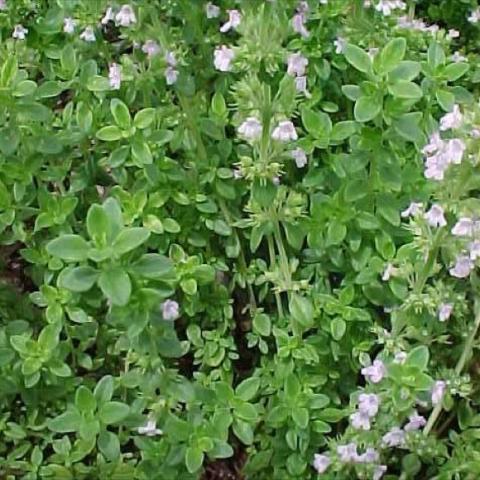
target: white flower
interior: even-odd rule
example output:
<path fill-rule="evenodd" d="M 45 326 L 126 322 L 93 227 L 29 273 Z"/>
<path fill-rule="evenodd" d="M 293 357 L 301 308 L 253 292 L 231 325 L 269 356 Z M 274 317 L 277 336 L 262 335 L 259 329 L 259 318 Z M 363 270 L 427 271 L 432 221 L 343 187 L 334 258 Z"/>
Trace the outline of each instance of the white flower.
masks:
<path fill-rule="evenodd" d="M 307 58 L 300 53 L 295 53 L 288 56 L 288 64 L 287 73 L 292 76 L 301 76 L 305 75 L 306 69 L 309 62 Z"/>
<path fill-rule="evenodd" d="M 452 111 L 446 114 L 441 118 L 440 123 L 440 130 L 444 131 L 450 129 L 459 129 L 462 124 L 463 120 L 463 116 L 460 111 L 459 106 L 455 104 Z"/>
<path fill-rule="evenodd" d="M 469 253 L 470 259 L 474 261 L 479 257 L 480 257 L 480 241 L 477 240 L 472 242 L 469 245 Z"/>
<path fill-rule="evenodd" d="M 238 168 L 232 170 L 234 179 L 239 179 L 243 177 L 243 175 L 242 171 Z"/>
<path fill-rule="evenodd" d="M 474 24 L 478 23 L 480 20 L 480 7 L 471 12 L 468 18 L 468 21 Z"/>
<path fill-rule="evenodd" d="M 417 430 L 421 428 L 426 425 L 426 419 L 415 411 L 412 415 L 409 416 L 409 422 L 404 426 L 404 430 L 408 432 L 408 431 L 412 431 Z"/>
<path fill-rule="evenodd" d="M 303 0 L 305 1 L 300 1 L 296 8 L 297 12 L 300 13 L 308 13 L 309 9 L 309 5 L 307 1 Z"/>
<path fill-rule="evenodd" d="M 307 98 L 311 96 L 309 92 L 307 90 L 307 77 L 305 76 L 300 76 L 295 78 L 295 86 L 297 91 L 304 94 Z"/>
<path fill-rule="evenodd" d="M 467 58 L 460 53 L 459 51 L 455 51 L 453 55 L 451 56 L 451 60 L 456 63 L 463 62 L 467 61 Z"/>
<path fill-rule="evenodd" d="M 387 466 L 385 465 L 379 465 L 375 467 L 373 474 L 372 480 L 380 480 L 384 474 L 387 470 Z"/>
<path fill-rule="evenodd" d="M 444 211 L 442 207 L 438 204 L 433 204 L 429 211 L 425 213 L 424 217 L 428 223 L 432 227 L 442 227 L 448 224 L 447 223 L 444 215 Z"/>
<path fill-rule="evenodd" d="M 379 383 L 383 379 L 386 374 L 386 369 L 384 364 L 381 360 L 375 359 L 373 364 L 367 367 L 362 368 L 361 372 L 364 377 L 373 383 Z"/>
<path fill-rule="evenodd" d="M 443 396 L 445 392 L 446 387 L 446 383 L 441 380 L 437 380 L 439 381 L 436 381 L 432 389 L 431 394 L 431 399 L 432 403 L 434 406 L 438 404 L 442 401 Z"/>
<path fill-rule="evenodd" d="M 374 417 L 377 413 L 379 408 L 380 401 L 378 395 L 374 394 L 367 394 L 363 393 L 359 395 L 359 403 L 358 407 L 360 413 L 364 414 L 370 417 Z"/>
<path fill-rule="evenodd" d="M 460 255 L 456 258 L 456 262 L 454 267 L 450 268 L 449 273 L 453 276 L 457 278 L 464 278 L 469 276 L 472 269 L 474 265 L 472 261 L 468 256 L 464 255 Z"/>
<path fill-rule="evenodd" d="M 438 318 L 440 322 L 444 322 L 449 319 L 453 310 L 453 304 L 449 303 L 442 303 L 439 308 L 438 311 Z"/>
<path fill-rule="evenodd" d="M 163 434 L 162 430 L 156 428 L 156 421 L 152 419 L 149 419 L 145 425 L 141 427 L 138 427 L 138 433 L 143 435 L 150 436 L 160 435 Z"/>
<path fill-rule="evenodd" d="M 79 38 L 87 42 L 95 42 L 96 38 L 92 27 L 90 26 L 89 26 L 84 29 L 84 31 L 80 34 Z"/>
<path fill-rule="evenodd" d="M 235 29 L 240 25 L 242 17 L 239 11 L 237 10 L 227 10 L 227 11 L 229 15 L 229 20 L 220 27 L 220 32 L 224 33 L 229 31 L 231 29 Z"/>
<path fill-rule="evenodd" d="M 292 19 L 292 24 L 293 30 L 297 33 L 299 33 L 302 37 L 307 38 L 309 35 L 309 31 L 306 29 L 305 24 L 306 20 L 305 15 L 303 12 L 299 12 L 294 15 Z"/>
<path fill-rule="evenodd" d="M 452 227 L 451 233 L 456 236 L 472 236 L 474 232 L 475 222 L 471 218 L 467 217 L 461 217 L 457 222 L 453 228 Z"/>
<path fill-rule="evenodd" d="M 167 85 L 171 85 L 175 83 L 177 80 L 179 72 L 177 70 L 170 66 L 168 66 L 165 70 L 164 74 L 166 81 Z"/>
<path fill-rule="evenodd" d="M 357 429 L 370 430 L 370 421 L 369 416 L 360 412 L 356 412 L 352 414 L 351 413 L 350 418 L 351 424 L 353 428 Z"/>
<path fill-rule="evenodd" d="M 292 158 L 295 160 L 296 165 L 298 168 L 302 168 L 306 166 L 308 162 L 308 160 L 305 151 L 301 148 L 295 148 L 291 153 Z"/>
<path fill-rule="evenodd" d="M 6 10 L 7 6 L 6 4 L 6 0 L 0 0 L 0 11 L 5 10 Z"/>
<path fill-rule="evenodd" d="M 450 39 L 458 38 L 460 36 L 460 32 L 457 30 L 453 29 L 449 29 L 447 33 L 447 37 Z"/>
<path fill-rule="evenodd" d="M 413 217 L 420 213 L 423 207 L 423 204 L 418 202 L 411 202 L 409 206 L 404 210 L 401 213 L 401 217 L 404 218 Z"/>
<path fill-rule="evenodd" d="M 28 34 L 28 29 L 24 27 L 20 24 L 16 24 L 18 25 L 15 25 L 14 30 L 12 34 L 12 38 L 20 40 L 24 40 L 26 37 L 27 32 Z"/>
<path fill-rule="evenodd" d="M 225 72 L 231 70 L 231 62 L 235 55 L 233 49 L 228 48 L 224 44 L 219 48 L 215 49 L 214 54 L 214 65 L 217 70 Z"/>
<path fill-rule="evenodd" d="M 293 141 L 299 139 L 294 126 L 292 122 L 288 120 L 284 121 L 281 121 L 273 131 L 271 136 L 275 140 L 286 142 L 293 140 Z"/>
<path fill-rule="evenodd" d="M 179 305 L 176 301 L 168 299 L 162 305 L 162 315 L 164 320 L 175 320 L 179 315 Z"/>
<path fill-rule="evenodd" d="M 133 9 L 129 4 L 124 4 L 120 9 L 120 11 L 116 14 L 115 19 L 115 24 L 124 27 L 128 27 L 131 25 L 136 23 L 136 17 Z"/>
<path fill-rule="evenodd" d="M 238 133 L 246 139 L 251 141 L 256 140 L 260 138 L 262 133 L 262 125 L 258 119 L 254 117 L 248 117 L 238 128 Z"/>
<path fill-rule="evenodd" d="M 167 51 L 165 55 L 165 59 L 168 65 L 174 67 L 177 65 L 177 61 L 175 57 L 175 53 L 172 51 Z"/>
<path fill-rule="evenodd" d="M 406 352 L 402 351 L 398 351 L 400 352 L 395 353 L 393 362 L 399 364 L 404 364 L 406 360 L 407 356 Z"/>
<path fill-rule="evenodd" d="M 380 0 L 378 4 L 375 7 L 376 10 L 380 12 L 385 16 L 389 16 L 392 12 L 393 10 L 398 9 L 405 10 L 406 6 L 405 2 L 397 0 Z"/>
<path fill-rule="evenodd" d="M 325 472 L 328 468 L 331 463 L 331 460 L 329 456 L 324 454 L 315 454 L 314 457 L 313 466 L 317 472 L 317 473 L 321 474 Z"/>
<path fill-rule="evenodd" d="M 336 48 L 335 53 L 339 54 L 343 53 L 347 44 L 347 40 L 345 38 L 341 37 L 338 36 L 333 42 L 335 47 Z"/>
<path fill-rule="evenodd" d="M 156 55 L 161 51 L 160 47 L 156 41 L 152 40 L 147 40 L 142 47 L 142 51 L 149 57 L 152 57 Z"/>
<path fill-rule="evenodd" d="M 70 17 L 65 17 L 64 20 L 63 32 L 68 34 L 72 34 L 74 32 L 76 23 L 74 19 Z"/>
<path fill-rule="evenodd" d="M 110 87 L 114 90 L 116 90 L 120 89 L 121 83 L 121 67 L 116 63 L 112 63 L 109 68 L 109 75 L 108 73 Z"/>
<path fill-rule="evenodd" d="M 208 2 L 205 7 L 206 15 L 208 19 L 217 18 L 220 14 L 220 7 L 211 3 L 212 2 Z"/>
<path fill-rule="evenodd" d="M 393 427 L 390 431 L 383 435 L 382 440 L 384 446 L 390 447 L 394 447 L 403 445 L 405 441 L 405 436 L 406 438 L 405 432 L 401 429 L 397 427 Z"/>
<path fill-rule="evenodd" d="M 272 183 L 276 186 L 280 185 L 280 177 L 278 176 L 274 176 L 272 179 Z"/>
<path fill-rule="evenodd" d="M 393 276 L 397 273 L 398 269 L 394 267 L 391 263 L 388 263 L 386 266 L 384 271 L 382 275 L 382 281 L 387 281 Z"/>
<path fill-rule="evenodd" d="M 372 447 L 368 447 L 364 453 L 357 456 L 356 462 L 359 463 L 374 463 L 378 461 L 379 459 L 379 454 L 376 449 Z"/>
<path fill-rule="evenodd" d="M 113 9 L 110 7 L 108 7 L 102 19 L 101 20 L 101 24 L 104 25 L 108 24 L 108 22 L 113 21 L 115 16 L 114 17 Z"/>
<path fill-rule="evenodd" d="M 346 463 L 356 460 L 358 456 L 357 451 L 357 446 L 354 442 L 344 445 L 338 445 L 337 448 L 337 455 L 338 455 L 341 462 Z"/>

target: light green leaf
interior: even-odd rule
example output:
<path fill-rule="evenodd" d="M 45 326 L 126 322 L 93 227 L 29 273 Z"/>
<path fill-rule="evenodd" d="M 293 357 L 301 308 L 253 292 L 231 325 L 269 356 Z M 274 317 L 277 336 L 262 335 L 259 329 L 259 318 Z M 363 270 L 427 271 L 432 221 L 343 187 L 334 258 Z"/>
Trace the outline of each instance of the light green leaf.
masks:
<path fill-rule="evenodd" d="M 86 260 L 89 247 L 88 243 L 81 237 L 78 235 L 68 234 L 57 238 L 49 242 L 46 247 L 47 252 L 51 255 L 67 261 L 79 261 Z"/>
<path fill-rule="evenodd" d="M 121 255 L 126 253 L 136 248 L 146 242 L 150 235 L 150 231 L 148 229 L 141 227 L 131 227 L 123 230 L 119 233 L 113 244 L 114 249 L 116 254 Z"/>
<path fill-rule="evenodd" d="M 58 285 L 63 288 L 76 292 L 84 292 L 89 290 L 95 283 L 98 277 L 98 271 L 92 267 L 86 266 L 81 266 L 79 267 L 63 269 L 58 278 Z"/>
<path fill-rule="evenodd" d="M 346 58 L 348 62 L 358 70 L 364 73 L 370 72 L 372 68 L 372 62 L 370 57 L 365 51 L 358 47 L 349 43 L 345 48 L 344 53 Z"/>
<path fill-rule="evenodd" d="M 131 294 L 131 282 L 127 273 L 120 268 L 112 268 L 114 269 L 102 271 L 98 280 L 98 284 L 105 296 L 111 301 L 113 305 L 123 306 L 127 304 Z"/>
<path fill-rule="evenodd" d="M 131 124 L 131 118 L 129 110 L 126 104 L 120 100 L 116 98 L 111 100 L 110 109 L 116 123 L 121 129 L 126 130 L 130 128 Z"/>

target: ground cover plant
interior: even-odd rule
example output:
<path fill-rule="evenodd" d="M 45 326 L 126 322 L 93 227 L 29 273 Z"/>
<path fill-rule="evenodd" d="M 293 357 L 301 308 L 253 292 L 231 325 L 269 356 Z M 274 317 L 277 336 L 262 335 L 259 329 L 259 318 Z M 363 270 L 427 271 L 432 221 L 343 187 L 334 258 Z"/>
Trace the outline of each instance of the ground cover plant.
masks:
<path fill-rule="evenodd" d="M 480 204 L 479 7 L 476 0 L 417 1 L 383 0 L 216 0 L 137 0 L 127 3 L 99 0 L 0 0 L 0 479 L 118 480 L 237 479 L 476 479 L 480 477 L 480 438 L 478 336 L 480 321 Z"/>

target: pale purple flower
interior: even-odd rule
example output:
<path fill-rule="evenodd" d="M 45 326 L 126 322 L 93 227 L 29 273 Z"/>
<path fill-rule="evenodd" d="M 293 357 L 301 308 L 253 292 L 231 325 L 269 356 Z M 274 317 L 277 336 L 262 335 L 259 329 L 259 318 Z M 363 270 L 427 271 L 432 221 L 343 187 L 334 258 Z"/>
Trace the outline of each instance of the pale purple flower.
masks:
<path fill-rule="evenodd" d="M 0 11 L 6 10 L 7 9 L 6 0 L 0 0 Z"/>
<path fill-rule="evenodd" d="M 405 442 L 405 438 L 406 436 L 404 431 L 398 427 L 394 427 L 389 431 L 383 435 L 382 440 L 383 445 L 389 447 L 393 447 L 402 446 Z"/>
<path fill-rule="evenodd" d="M 359 395 L 359 405 L 358 403 L 359 412 L 368 416 L 369 417 L 373 417 L 377 414 L 379 407 L 380 401 L 378 395 L 374 394 L 369 394 L 363 393 Z"/>
<path fill-rule="evenodd" d="M 255 117 L 248 117 L 238 128 L 238 133 L 246 139 L 250 141 L 256 140 L 260 138 L 262 134 L 262 125 L 259 120 Z"/>
<path fill-rule="evenodd" d="M 407 353 L 403 351 L 398 351 L 400 352 L 395 353 L 393 362 L 399 364 L 404 364 L 406 360 L 407 357 Z"/>
<path fill-rule="evenodd" d="M 387 470 L 387 466 L 385 465 L 379 465 L 375 467 L 373 474 L 372 480 L 380 480 Z"/>
<path fill-rule="evenodd" d="M 451 269 L 450 267 L 449 273 L 453 276 L 457 278 L 465 278 L 469 276 L 472 269 L 473 269 L 474 265 L 472 261 L 469 256 L 463 255 L 459 255 L 456 259 L 455 265 Z"/>
<path fill-rule="evenodd" d="M 373 383 L 379 383 L 383 379 L 386 374 L 386 369 L 384 364 L 381 360 L 375 359 L 373 364 L 367 367 L 362 368 L 361 372 L 365 377 L 365 378 Z"/>
<path fill-rule="evenodd" d="M 344 445 L 338 445 L 337 448 L 337 455 L 338 455 L 341 462 L 346 463 L 356 460 L 358 456 L 357 451 L 357 446 L 354 442 Z"/>
<path fill-rule="evenodd" d="M 79 38 L 87 42 L 95 42 L 96 40 L 96 38 L 92 27 L 90 26 L 89 26 L 84 29 L 84 31 L 80 34 Z"/>
<path fill-rule="evenodd" d="M 305 151 L 301 148 L 297 148 L 290 152 L 292 157 L 295 161 L 296 165 L 298 168 L 302 168 L 306 166 L 308 162 L 308 160 Z"/>
<path fill-rule="evenodd" d="M 370 430 L 370 420 L 369 416 L 361 412 L 356 412 L 350 415 L 350 421 L 353 428 L 358 429 L 366 430 Z"/>
<path fill-rule="evenodd" d="M 300 1 L 297 6 L 296 9 L 298 13 L 308 13 L 309 9 L 309 5 L 307 1 L 303 0 L 304 1 Z"/>
<path fill-rule="evenodd" d="M 468 21 L 471 23 L 475 24 L 479 22 L 480 22 L 480 7 L 471 12 L 468 18 Z"/>
<path fill-rule="evenodd" d="M 167 51 L 165 55 L 165 59 L 168 65 L 172 67 L 174 67 L 177 65 L 177 61 L 175 55 L 176 54 L 172 51 Z"/>
<path fill-rule="evenodd" d="M 120 11 L 116 14 L 115 19 L 115 24 L 124 27 L 128 27 L 133 24 L 137 21 L 135 13 L 132 7 L 128 4 L 124 4 L 120 9 Z"/>
<path fill-rule="evenodd" d="M 462 139 L 452 139 L 447 142 L 446 150 L 446 154 L 449 162 L 456 164 L 460 164 L 463 157 L 466 146 Z"/>
<path fill-rule="evenodd" d="M 15 25 L 14 30 L 12 34 L 12 38 L 20 40 L 24 40 L 26 37 L 27 32 L 28 34 L 28 29 L 24 27 L 20 24 L 16 24 L 18 25 Z"/>
<path fill-rule="evenodd" d="M 108 7 L 102 19 L 101 20 L 101 24 L 104 25 L 108 24 L 108 22 L 113 21 L 114 21 L 115 16 L 112 7 Z"/>
<path fill-rule="evenodd" d="M 331 460 L 329 456 L 324 454 L 314 454 L 314 457 L 313 466 L 317 472 L 317 473 L 321 474 L 325 472 L 328 468 L 331 463 Z"/>
<path fill-rule="evenodd" d="M 387 281 L 393 276 L 397 274 L 398 269 L 394 267 L 391 263 L 388 263 L 385 268 L 381 278 L 382 278 L 382 281 Z"/>
<path fill-rule="evenodd" d="M 179 305 L 176 301 L 168 299 L 162 305 L 162 315 L 164 320 L 175 320 L 179 315 Z"/>
<path fill-rule="evenodd" d="M 420 213 L 423 207 L 423 204 L 418 202 L 411 202 L 409 206 L 404 210 L 401 213 L 401 217 L 404 218 L 413 217 Z"/>
<path fill-rule="evenodd" d="M 335 53 L 339 54 L 343 53 L 347 45 L 347 41 L 345 38 L 338 36 L 337 37 L 333 43 L 335 47 Z"/>
<path fill-rule="evenodd" d="M 451 60 L 456 63 L 463 62 L 467 61 L 467 58 L 460 53 L 459 51 L 455 51 L 451 56 Z"/>
<path fill-rule="evenodd" d="M 453 310 L 453 304 L 449 303 L 442 303 L 439 308 L 438 311 L 438 318 L 440 322 L 444 322 L 449 319 Z"/>
<path fill-rule="evenodd" d="M 142 47 L 142 51 L 149 57 L 152 57 L 160 53 L 161 49 L 157 42 L 153 40 L 147 40 Z"/>
<path fill-rule="evenodd" d="M 167 85 L 171 85 L 175 83 L 177 80 L 179 72 L 171 66 L 168 66 L 165 70 L 164 74 L 166 81 Z"/>
<path fill-rule="evenodd" d="M 443 227 L 447 225 L 447 223 L 444 215 L 444 211 L 442 207 L 438 204 L 433 204 L 428 212 L 426 212 L 424 216 L 428 223 L 432 227 Z"/>
<path fill-rule="evenodd" d="M 471 137 L 476 139 L 480 138 L 480 129 L 478 128 L 473 128 L 470 133 Z"/>
<path fill-rule="evenodd" d="M 308 99 L 311 95 L 307 90 L 307 77 L 305 76 L 300 76 L 295 78 L 295 85 L 296 89 L 299 93 L 303 93 Z"/>
<path fill-rule="evenodd" d="M 404 430 L 408 432 L 409 431 L 419 430 L 421 428 L 427 424 L 426 419 L 415 411 L 412 415 L 409 416 L 409 422 L 404 426 Z"/>
<path fill-rule="evenodd" d="M 378 462 L 379 458 L 380 458 L 379 454 L 376 449 L 372 447 L 368 447 L 364 453 L 357 456 L 356 462 L 359 463 L 373 463 Z"/>
<path fill-rule="evenodd" d="M 143 435 L 150 436 L 154 436 L 163 434 L 162 430 L 158 429 L 156 426 L 156 421 L 152 419 L 149 419 L 145 425 L 141 427 L 138 427 L 138 433 Z"/>
<path fill-rule="evenodd" d="M 460 32 L 457 30 L 453 29 L 449 29 L 447 33 L 447 37 L 450 39 L 458 38 L 460 36 Z"/>
<path fill-rule="evenodd" d="M 440 130 L 444 131 L 450 129 L 458 129 L 462 124 L 463 120 L 463 116 L 457 104 L 455 104 L 452 111 L 446 114 L 441 118 L 440 123 Z"/>
<path fill-rule="evenodd" d="M 220 48 L 216 48 L 214 52 L 214 64 L 216 69 L 220 71 L 226 72 L 231 70 L 231 63 L 235 55 L 233 49 L 228 48 L 224 44 Z"/>
<path fill-rule="evenodd" d="M 426 166 L 425 174 L 426 178 L 431 178 L 437 180 L 443 180 L 445 171 L 450 164 L 460 164 L 466 147 L 465 143 L 460 139 L 453 139 L 445 141 L 441 139 L 439 133 L 435 132 L 431 136 L 427 145 L 423 148 L 422 152 L 427 156 L 425 164 Z"/>
<path fill-rule="evenodd" d="M 432 403 L 434 406 L 440 403 L 441 402 L 446 389 L 446 385 L 445 381 L 441 380 L 437 380 L 439 381 L 436 381 L 432 389 L 431 394 L 431 399 Z"/>
<path fill-rule="evenodd" d="M 288 120 L 280 122 L 275 128 L 272 133 L 272 139 L 284 142 L 293 141 L 297 140 L 298 138 L 295 128 L 292 122 Z"/>
<path fill-rule="evenodd" d="M 395 0 L 380 0 L 375 7 L 376 10 L 380 12 L 385 16 L 389 16 L 392 12 L 393 10 L 398 9 L 405 10 L 406 6 L 406 5 L 403 1 Z"/>
<path fill-rule="evenodd" d="M 287 73 L 292 76 L 301 76 L 305 75 L 306 69 L 309 62 L 307 58 L 300 53 L 295 53 L 288 56 L 288 64 Z"/>
<path fill-rule="evenodd" d="M 207 19 L 217 18 L 220 14 L 220 7 L 217 6 L 210 2 L 208 2 L 205 7 L 206 15 Z"/>
<path fill-rule="evenodd" d="M 292 19 L 292 24 L 293 30 L 297 33 L 299 33 L 302 37 L 306 38 L 309 36 L 309 32 L 305 26 L 306 18 L 304 13 L 303 12 L 299 12 L 294 15 Z"/>
<path fill-rule="evenodd" d="M 109 68 L 109 72 L 108 74 L 110 87 L 114 90 L 119 90 L 121 86 L 121 66 L 116 63 L 112 63 Z"/>
<path fill-rule="evenodd" d="M 229 16 L 229 20 L 220 27 L 220 32 L 224 33 L 229 31 L 231 29 L 235 29 L 240 25 L 242 18 L 241 13 L 237 10 L 227 10 Z"/>
<path fill-rule="evenodd" d="M 72 34 L 74 31 L 75 30 L 76 22 L 73 18 L 69 17 L 65 17 L 64 20 L 63 32 L 68 34 Z"/>
<path fill-rule="evenodd" d="M 469 253 L 470 259 L 474 261 L 478 258 L 480 257 L 480 241 L 476 240 L 469 244 Z"/>
<path fill-rule="evenodd" d="M 467 217 L 461 217 L 456 223 L 454 227 L 452 228 L 451 233 L 456 236 L 472 236 L 474 232 L 475 226 L 475 222 L 471 218 Z"/>

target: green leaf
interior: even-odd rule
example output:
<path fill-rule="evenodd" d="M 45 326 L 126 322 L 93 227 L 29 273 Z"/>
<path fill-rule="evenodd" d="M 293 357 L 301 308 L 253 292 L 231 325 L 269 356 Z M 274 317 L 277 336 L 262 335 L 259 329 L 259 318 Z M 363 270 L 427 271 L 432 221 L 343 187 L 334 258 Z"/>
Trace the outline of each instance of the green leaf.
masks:
<path fill-rule="evenodd" d="M 97 270 L 88 266 L 81 266 L 79 267 L 63 269 L 58 278 L 58 285 L 71 291 L 78 292 L 84 292 L 89 290 L 93 286 L 97 279 L 99 274 Z"/>
<path fill-rule="evenodd" d="M 394 97 L 398 98 L 407 99 L 420 99 L 423 95 L 422 89 L 416 84 L 408 81 L 401 80 L 397 82 L 388 86 L 389 93 L 391 93 Z"/>
<path fill-rule="evenodd" d="M 307 428 L 309 420 L 309 414 L 308 409 L 300 407 L 295 407 L 292 411 L 292 418 L 298 427 L 303 429 Z"/>
<path fill-rule="evenodd" d="M 122 138 L 122 132 L 119 127 L 113 125 L 111 126 L 106 126 L 97 131 L 96 136 L 98 139 L 109 142 L 118 140 Z"/>
<path fill-rule="evenodd" d="M 417 368 L 422 371 L 423 371 L 427 368 L 429 360 L 429 351 L 427 347 L 422 345 L 414 348 L 409 353 L 404 365 L 413 366 Z"/>
<path fill-rule="evenodd" d="M 139 165 L 147 165 L 153 163 L 153 158 L 149 147 L 147 143 L 141 140 L 135 139 L 132 144 L 131 148 L 132 150 L 132 154 L 133 158 L 137 161 Z"/>
<path fill-rule="evenodd" d="M 343 121 L 336 123 L 333 127 L 331 135 L 331 140 L 336 141 L 341 141 L 347 139 L 355 133 L 357 128 L 357 124 L 353 121 Z"/>
<path fill-rule="evenodd" d="M 114 249 L 116 254 L 121 255 L 133 250 L 141 245 L 146 242 L 150 235 L 150 233 L 148 229 L 141 227 L 131 227 L 123 230 L 119 233 L 113 244 Z"/>
<path fill-rule="evenodd" d="M 445 64 L 446 59 L 444 51 L 440 43 L 434 41 L 430 45 L 428 51 L 427 57 L 428 59 L 428 63 L 431 68 L 435 70 L 439 66 Z"/>
<path fill-rule="evenodd" d="M 235 409 L 234 413 L 236 417 L 251 423 L 256 422 L 258 418 L 258 414 L 256 408 L 252 404 L 248 403 L 242 403 L 237 405 Z"/>
<path fill-rule="evenodd" d="M 342 319 L 338 317 L 334 318 L 330 324 L 330 331 L 333 338 L 337 341 L 338 341 L 345 335 L 346 329 L 346 322 Z"/>
<path fill-rule="evenodd" d="M 397 119 L 393 122 L 394 129 L 404 138 L 410 141 L 415 142 L 422 140 L 423 136 L 423 132 L 420 126 L 421 121 L 423 116 L 421 112 L 411 112 L 402 115 Z"/>
<path fill-rule="evenodd" d="M 316 112 L 305 107 L 302 111 L 302 122 L 306 129 L 313 137 L 318 138 L 324 138 L 329 136 L 332 130 L 332 124 L 330 118 L 326 113 L 322 112 Z"/>
<path fill-rule="evenodd" d="M 67 261 L 79 261 L 86 260 L 89 247 L 88 243 L 81 237 L 78 235 L 68 234 L 57 238 L 49 242 L 46 247 L 47 252 L 51 255 Z"/>
<path fill-rule="evenodd" d="M 260 386 L 260 379 L 257 377 L 251 377 L 244 380 L 236 387 L 235 392 L 238 397 L 245 401 L 250 401 L 256 394 Z"/>
<path fill-rule="evenodd" d="M 120 422 L 126 418 L 129 413 L 129 406 L 123 403 L 115 401 L 110 401 L 103 404 L 99 409 L 99 418 L 104 424 L 108 425 Z"/>
<path fill-rule="evenodd" d="M 133 273 L 146 278 L 150 278 L 154 279 L 168 276 L 173 272 L 174 264 L 169 258 L 163 255 L 151 253 L 143 255 L 139 260 L 130 267 L 130 271 Z"/>
<path fill-rule="evenodd" d="M 258 332 L 262 336 L 269 336 L 271 332 L 271 321 L 269 316 L 263 313 L 256 313 L 253 319 L 253 325 L 254 331 Z"/>
<path fill-rule="evenodd" d="M 381 112 L 382 108 L 382 103 L 378 102 L 377 98 L 370 96 L 362 96 L 356 101 L 354 109 L 354 116 L 357 121 L 361 122 L 365 122 L 369 121 L 373 119 Z"/>
<path fill-rule="evenodd" d="M 107 242 L 107 240 L 110 236 L 110 221 L 106 211 L 105 211 L 103 207 L 97 204 L 92 204 L 88 210 L 86 222 L 87 228 L 90 238 L 92 238 L 98 246 L 104 246 Z"/>
<path fill-rule="evenodd" d="M 358 179 L 354 180 L 348 182 L 345 187 L 344 193 L 344 197 L 346 202 L 354 202 L 359 200 L 367 195 L 368 191 L 365 179 Z"/>
<path fill-rule="evenodd" d="M 455 95 L 451 92 L 446 90 L 440 89 L 439 89 L 435 92 L 436 98 L 441 107 L 445 112 L 449 112 L 452 110 L 455 103 Z"/>
<path fill-rule="evenodd" d="M 396 68 L 389 73 L 388 78 L 391 83 L 401 80 L 410 81 L 417 77 L 421 70 L 421 65 L 419 62 L 409 61 L 402 61 Z"/>
<path fill-rule="evenodd" d="M 395 69 L 398 65 L 403 59 L 405 55 L 406 47 L 406 41 L 403 37 L 399 37 L 389 41 L 385 47 L 381 50 L 379 61 L 379 73 L 385 74 Z"/>
<path fill-rule="evenodd" d="M 364 73 L 370 72 L 372 68 L 372 62 L 369 55 L 365 51 L 358 47 L 349 43 L 345 48 L 344 54 L 348 62 L 358 70 Z"/>
<path fill-rule="evenodd" d="M 66 433 L 73 432 L 77 431 L 80 425 L 81 421 L 81 416 L 78 410 L 74 409 L 69 409 L 64 413 L 52 419 L 47 420 L 47 425 L 49 429 L 55 432 L 60 433 Z"/>
<path fill-rule="evenodd" d="M 254 438 L 254 433 L 252 428 L 248 422 L 243 421 L 239 419 L 235 419 L 232 428 L 234 433 L 240 441 L 246 445 L 252 445 Z"/>
<path fill-rule="evenodd" d="M 155 118 L 156 110 L 153 108 L 146 108 L 141 110 L 136 113 L 133 121 L 133 125 L 137 128 L 144 129 L 150 126 L 153 122 Z"/>
<path fill-rule="evenodd" d="M 447 78 L 449 82 L 455 81 L 462 77 L 469 69 L 470 65 L 466 63 L 458 62 L 460 63 L 454 63 L 450 64 L 445 68 L 444 73 Z"/>
<path fill-rule="evenodd" d="M 127 273 L 122 268 L 112 268 L 114 269 L 102 271 L 98 280 L 98 284 L 105 296 L 110 300 L 113 305 L 123 306 L 128 303 L 131 293 L 131 282 Z"/>
<path fill-rule="evenodd" d="M 204 458 L 204 454 L 200 448 L 196 447 L 188 447 L 185 454 L 185 462 L 187 469 L 189 473 L 193 473 L 199 470 L 203 463 Z"/>
<path fill-rule="evenodd" d="M 34 81 L 30 80 L 23 80 L 17 84 L 12 92 L 12 95 L 16 97 L 21 97 L 31 95 L 37 89 L 37 85 Z"/>
<path fill-rule="evenodd" d="M 99 92 L 106 91 L 110 90 L 110 83 L 108 78 L 96 75 L 95 75 L 91 77 L 90 77 L 87 82 L 87 89 L 90 91 Z"/>
<path fill-rule="evenodd" d="M 326 240 L 328 245 L 337 245 L 341 243 L 344 239 L 346 235 L 347 231 L 346 226 L 337 220 L 332 220 L 329 224 L 327 230 Z"/>
<path fill-rule="evenodd" d="M 95 387 L 94 391 L 94 395 L 100 405 L 107 402 L 111 400 L 113 394 L 114 388 L 114 381 L 112 375 L 104 375 L 98 382 Z"/>
<path fill-rule="evenodd" d="M 36 98 L 49 98 L 58 96 L 64 89 L 57 81 L 46 81 L 41 84 L 38 88 L 36 92 Z"/>
<path fill-rule="evenodd" d="M 131 118 L 129 110 L 126 104 L 120 100 L 116 98 L 111 100 L 110 109 L 116 123 L 121 129 L 126 130 L 130 128 L 131 124 Z"/>
<path fill-rule="evenodd" d="M 75 400 L 75 404 L 80 412 L 88 413 L 92 413 L 96 410 L 97 404 L 96 400 L 93 394 L 89 389 L 84 386 L 80 386 L 76 391 Z"/>
<path fill-rule="evenodd" d="M 306 328 L 313 326 L 314 320 L 314 311 L 312 303 L 308 298 L 303 297 L 296 293 L 292 293 L 291 298 L 289 305 L 289 310 L 291 315 L 293 319 L 301 325 Z"/>
<path fill-rule="evenodd" d="M 112 462 L 118 459 L 120 452 L 120 443 L 118 437 L 114 433 L 104 430 L 100 432 L 97 440 L 97 444 L 100 451 L 105 457 L 108 460 Z"/>

